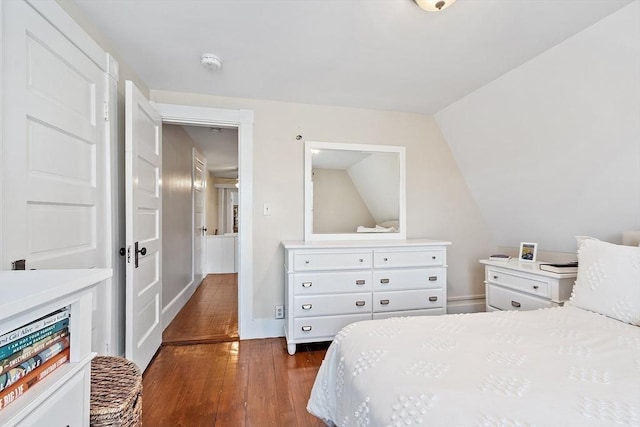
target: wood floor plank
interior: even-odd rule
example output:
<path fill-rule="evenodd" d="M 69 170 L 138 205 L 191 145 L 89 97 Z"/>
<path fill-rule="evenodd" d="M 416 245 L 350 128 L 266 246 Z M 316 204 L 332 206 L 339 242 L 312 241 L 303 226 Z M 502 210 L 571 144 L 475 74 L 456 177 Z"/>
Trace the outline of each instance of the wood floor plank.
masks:
<path fill-rule="evenodd" d="M 222 319 L 223 327 L 213 334 L 208 329 L 215 330 L 212 310 L 217 310 L 216 302 L 232 299 L 224 292 L 237 295 L 237 286 L 226 286 L 230 282 L 237 283 L 237 278 L 207 276 L 207 286 L 197 291 L 170 326 L 172 330 L 164 334 L 177 343 L 186 339 L 186 345 L 163 345 L 143 375 L 143 425 L 154 427 L 212 427 L 321 427 L 325 424 L 307 412 L 306 406 L 317 371 L 326 352 L 327 344 L 300 345 L 296 354 L 292 357 L 287 353 L 285 338 L 235 341 L 224 340 L 207 342 L 234 328 Z M 194 344 L 194 339 L 200 339 L 207 343 Z"/>

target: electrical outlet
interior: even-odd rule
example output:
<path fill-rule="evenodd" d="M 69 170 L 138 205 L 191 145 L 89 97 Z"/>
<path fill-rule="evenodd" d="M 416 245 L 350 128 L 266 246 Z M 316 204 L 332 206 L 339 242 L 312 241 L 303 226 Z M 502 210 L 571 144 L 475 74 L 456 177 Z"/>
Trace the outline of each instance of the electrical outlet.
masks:
<path fill-rule="evenodd" d="M 284 319 L 284 306 L 282 305 L 276 305 L 275 308 L 275 318 L 278 319 Z"/>

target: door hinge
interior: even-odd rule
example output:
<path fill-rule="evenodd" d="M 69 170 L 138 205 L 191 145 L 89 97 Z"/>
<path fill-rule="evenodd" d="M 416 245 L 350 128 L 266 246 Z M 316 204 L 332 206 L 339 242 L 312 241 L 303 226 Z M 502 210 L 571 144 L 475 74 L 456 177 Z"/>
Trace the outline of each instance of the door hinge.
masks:
<path fill-rule="evenodd" d="M 103 106 L 104 110 L 104 120 L 108 122 L 110 119 L 109 103 L 108 102 L 104 102 Z"/>
<path fill-rule="evenodd" d="M 128 246 L 127 249 L 127 263 L 130 263 L 131 261 L 131 246 Z"/>

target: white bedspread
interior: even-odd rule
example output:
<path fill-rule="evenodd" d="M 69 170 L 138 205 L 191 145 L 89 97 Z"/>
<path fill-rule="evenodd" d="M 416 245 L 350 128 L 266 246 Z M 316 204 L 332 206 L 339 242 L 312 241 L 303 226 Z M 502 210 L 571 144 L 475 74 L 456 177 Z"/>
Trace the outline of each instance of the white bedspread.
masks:
<path fill-rule="evenodd" d="M 640 425 L 640 328 L 574 307 L 568 307 L 522 312 L 501 312 L 425 317 L 401 318 L 361 322 L 349 325 L 338 334 L 329 349 L 317 376 L 307 410 L 328 422 L 341 427 L 354 426 L 598 426 Z"/>

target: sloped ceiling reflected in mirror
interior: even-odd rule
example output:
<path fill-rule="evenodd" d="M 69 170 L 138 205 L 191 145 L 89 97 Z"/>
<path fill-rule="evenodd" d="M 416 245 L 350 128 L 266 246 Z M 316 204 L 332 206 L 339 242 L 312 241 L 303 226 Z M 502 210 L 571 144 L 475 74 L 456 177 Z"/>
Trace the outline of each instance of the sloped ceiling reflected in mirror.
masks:
<path fill-rule="evenodd" d="M 390 238 L 389 233 L 398 239 L 402 231 L 401 222 L 404 194 L 401 184 L 403 173 L 401 169 L 401 155 L 402 147 L 390 147 L 349 144 L 311 143 L 324 145 L 308 149 L 310 171 L 306 185 L 309 207 L 306 220 L 307 240 L 312 239 L 326 240 L 351 238 L 356 239 L 365 238 Z"/>

